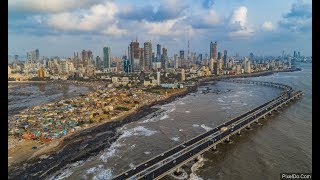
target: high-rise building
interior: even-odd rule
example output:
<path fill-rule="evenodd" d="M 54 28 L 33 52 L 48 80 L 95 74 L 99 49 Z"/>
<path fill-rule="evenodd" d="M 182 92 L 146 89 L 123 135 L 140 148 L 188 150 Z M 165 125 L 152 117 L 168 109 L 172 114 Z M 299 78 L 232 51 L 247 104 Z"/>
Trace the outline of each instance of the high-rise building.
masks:
<path fill-rule="evenodd" d="M 88 50 L 87 53 L 87 64 L 91 64 L 89 65 L 93 64 L 93 54 L 91 50 Z"/>
<path fill-rule="evenodd" d="M 161 57 L 161 45 L 159 44 L 157 44 L 157 61 L 160 61 Z"/>
<path fill-rule="evenodd" d="M 200 54 L 198 55 L 198 59 L 201 63 L 203 59 L 202 54 Z"/>
<path fill-rule="evenodd" d="M 180 50 L 180 55 L 179 53 L 180 57 L 179 55 L 181 64 L 180 67 L 186 66 L 185 65 L 185 61 L 184 50 Z"/>
<path fill-rule="evenodd" d="M 175 69 L 179 67 L 179 63 L 178 54 L 174 54 L 174 67 Z"/>
<path fill-rule="evenodd" d="M 101 63 L 102 65 L 101 60 L 101 59 L 98 55 L 96 58 L 96 64 L 95 62 L 96 67 L 100 69 L 101 67 Z"/>
<path fill-rule="evenodd" d="M 215 60 L 217 60 L 217 42 L 213 43 L 211 41 L 210 46 L 210 59 L 213 58 Z"/>
<path fill-rule="evenodd" d="M 144 70 L 145 65 L 144 62 L 144 48 L 139 48 L 139 70 Z"/>
<path fill-rule="evenodd" d="M 218 52 L 218 60 L 220 60 L 222 58 L 221 53 L 222 52 Z"/>
<path fill-rule="evenodd" d="M 31 52 L 27 52 L 27 62 L 30 63 L 37 61 L 36 60 L 36 56 L 35 51 L 29 51 Z"/>
<path fill-rule="evenodd" d="M 152 69 L 151 68 L 151 63 L 153 59 L 152 60 L 152 55 L 155 55 L 152 52 L 152 44 L 150 40 L 149 42 L 145 42 L 144 45 L 144 62 L 145 68 L 143 69 L 148 70 Z"/>
<path fill-rule="evenodd" d="M 85 66 L 87 59 L 87 54 L 86 50 L 83 50 L 82 53 L 82 64 L 84 64 Z"/>
<path fill-rule="evenodd" d="M 167 69 L 168 67 L 168 60 L 167 49 L 166 48 L 162 48 L 163 53 L 162 51 L 161 61 L 161 65 L 162 69 Z"/>
<path fill-rule="evenodd" d="M 137 38 L 135 42 L 131 42 L 129 46 L 129 59 L 131 67 L 131 70 L 129 71 L 134 72 L 132 71 L 137 70 L 140 68 L 138 68 L 140 56 L 140 53 L 139 42 L 137 42 Z"/>
<path fill-rule="evenodd" d="M 249 61 L 247 57 L 245 57 L 244 62 L 244 67 L 245 73 L 251 73 L 251 66 L 250 59 Z"/>
<path fill-rule="evenodd" d="M 183 60 L 184 60 L 184 50 L 180 50 L 180 59 Z"/>
<path fill-rule="evenodd" d="M 156 53 L 152 52 L 152 62 L 156 62 L 156 59 L 155 54 Z"/>
<path fill-rule="evenodd" d="M 36 61 L 39 61 L 40 56 L 39 51 L 37 48 L 35 51 L 35 57 Z"/>
<path fill-rule="evenodd" d="M 111 52 L 110 47 L 104 47 L 103 50 L 103 62 L 104 68 L 110 68 L 111 62 Z"/>
<path fill-rule="evenodd" d="M 130 62 L 127 58 L 128 57 L 124 55 L 122 58 L 123 60 L 124 65 L 123 63 L 124 71 L 124 72 L 129 73 L 131 71 Z"/>
<path fill-rule="evenodd" d="M 224 50 L 223 63 L 223 67 L 226 67 L 227 65 L 227 50 Z"/>

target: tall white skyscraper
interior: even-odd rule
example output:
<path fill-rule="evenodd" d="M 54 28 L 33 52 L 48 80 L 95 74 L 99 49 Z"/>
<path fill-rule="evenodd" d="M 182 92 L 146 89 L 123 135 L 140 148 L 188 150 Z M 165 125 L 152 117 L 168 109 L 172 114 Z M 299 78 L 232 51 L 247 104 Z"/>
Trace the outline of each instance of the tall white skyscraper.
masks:
<path fill-rule="evenodd" d="M 179 63 L 178 54 L 174 54 L 174 68 L 178 68 L 179 67 Z"/>

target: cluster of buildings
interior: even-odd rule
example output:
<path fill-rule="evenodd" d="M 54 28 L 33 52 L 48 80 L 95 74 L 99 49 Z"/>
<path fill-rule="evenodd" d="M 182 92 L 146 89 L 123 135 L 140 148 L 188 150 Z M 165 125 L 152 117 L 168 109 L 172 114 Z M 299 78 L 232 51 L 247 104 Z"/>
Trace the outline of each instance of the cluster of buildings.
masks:
<path fill-rule="evenodd" d="M 110 89 L 99 90 L 90 94 L 68 99 L 61 100 L 54 103 L 47 104 L 27 109 L 18 114 L 13 116 L 9 123 L 9 135 L 17 135 L 25 139 L 36 139 L 48 142 L 55 138 L 59 138 L 87 126 L 92 123 L 99 122 L 102 120 L 110 120 L 136 109 L 141 106 L 155 101 L 164 99 L 165 95 L 156 94 L 144 91 L 136 88 L 124 89 L 108 88 Z"/>
<path fill-rule="evenodd" d="M 105 74 L 111 74 L 116 77 L 119 74 L 139 74 L 143 71 L 146 75 L 158 72 L 161 72 L 161 77 L 168 73 L 179 74 L 179 80 L 182 81 L 198 77 L 215 75 L 216 76 L 229 74 L 230 75 L 240 74 L 271 70 L 284 69 L 289 69 L 294 66 L 294 62 L 305 58 L 295 51 L 293 56 L 283 54 L 279 57 L 260 57 L 250 53 L 249 57 L 228 56 L 228 50 L 218 51 L 218 42 L 211 42 L 209 47 L 210 53 L 205 55 L 189 52 L 189 47 L 185 56 L 185 50 L 180 50 L 178 54 L 174 53 L 173 57 L 169 58 L 168 53 L 168 49 L 160 44 L 156 44 L 156 51 L 153 51 L 153 46 L 151 41 L 144 42 L 141 48 L 137 39 L 129 44 L 128 49 L 128 53 L 120 57 L 111 57 L 111 47 L 103 47 L 103 53 L 102 57 L 98 56 L 94 57 L 92 50 L 83 50 L 80 54 L 75 51 L 73 57 L 65 58 L 54 57 L 52 58 L 44 57 L 40 59 L 38 49 L 28 52 L 26 61 L 22 62 L 18 62 L 18 55 L 15 56 L 16 61 L 8 66 L 8 80 L 24 80 L 51 79 L 55 80 L 78 79 L 103 78 Z M 153 78 L 140 83 L 147 84 L 149 80 L 151 84 L 159 84 L 160 81 L 156 82 Z"/>

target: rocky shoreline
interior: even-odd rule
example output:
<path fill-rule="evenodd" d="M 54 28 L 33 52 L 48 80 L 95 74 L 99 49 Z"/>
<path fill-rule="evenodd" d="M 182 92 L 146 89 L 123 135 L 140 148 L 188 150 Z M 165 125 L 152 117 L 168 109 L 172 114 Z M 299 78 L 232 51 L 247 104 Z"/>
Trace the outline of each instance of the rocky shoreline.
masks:
<path fill-rule="evenodd" d="M 117 133 L 117 128 L 121 127 L 124 125 L 138 120 L 153 112 L 157 111 L 159 109 L 152 107 L 155 105 L 161 105 L 166 104 L 197 90 L 198 86 L 202 86 L 207 82 L 216 80 L 233 78 L 250 77 L 263 76 L 270 75 L 277 72 L 267 72 L 245 74 L 238 76 L 223 76 L 210 78 L 206 78 L 202 80 L 194 86 L 190 87 L 184 92 L 177 94 L 163 100 L 151 103 L 140 108 L 135 112 L 126 116 L 113 121 L 101 124 L 84 130 L 71 135 L 63 139 L 59 144 L 59 145 L 51 149 L 50 152 L 45 155 L 35 157 L 29 160 L 11 165 L 8 171 L 8 179 L 43 179 L 54 173 L 67 165 L 78 161 L 85 160 L 91 156 L 97 155 L 102 150 L 108 148 L 112 143 L 116 141 L 121 134 Z"/>

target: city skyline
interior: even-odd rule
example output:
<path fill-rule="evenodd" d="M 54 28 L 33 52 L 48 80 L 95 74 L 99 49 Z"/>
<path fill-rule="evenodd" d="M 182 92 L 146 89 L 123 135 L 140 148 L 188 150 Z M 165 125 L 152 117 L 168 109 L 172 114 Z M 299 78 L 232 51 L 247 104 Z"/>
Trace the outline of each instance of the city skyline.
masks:
<path fill-rule="evenodd" d="M 8 55 L 24 55 L 32 49 L 40 49 L 41 55 L 71 57 L 73 52 L 88 49 L 92 50 L 95 56 L 103 57 L 102 47 L 109 46 L 112 51 L 112 56 L 123 56 L 128 49 L 128 44 L 138 38 L 140 44 L 151 40 L 153 53 L 156 49 L 156 44 L 160 44 L 166 48 L 170 57 L 182 50 L 187 51 L 187 42 L 190 41 L 190 51 L 204 54 L 209 53 L 208 43 L 217 41 L 219 45 L 219 51 L 227 49 L 229 54 L 238 53 L 242 56 L 247 56 L 252 52 L 257 55 L 277 55 L 284 51 L 289 54 L 296 50 L 307 56 L 311 56 L 312 18 L 311 1 L 263 2 L 259 4 L 249 0 L 237 1 L 210 1 L 206 0 L 195 3 L 188 1 L 163 1 L 157 2 L 147 1 L 143 2 L 122 0 L 118 1 L 69 1 L 65 3 L 61 1 L 51 4 L 51 0 L 43 4 L 38 1 L 19 0 L 9 2 Z"/>

